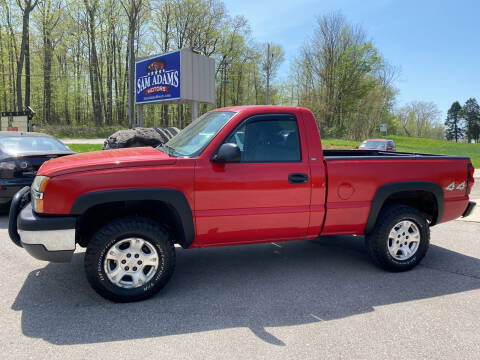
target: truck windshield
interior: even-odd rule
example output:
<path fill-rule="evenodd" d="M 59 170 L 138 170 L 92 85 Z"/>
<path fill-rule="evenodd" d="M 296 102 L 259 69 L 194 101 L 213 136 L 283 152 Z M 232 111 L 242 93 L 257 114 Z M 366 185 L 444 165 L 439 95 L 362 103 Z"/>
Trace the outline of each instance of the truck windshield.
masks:
<path fill-rule="evenodd" d="M 205 114 L 193 122 L 165 144 L 156 148 L 172 156 L 176 156 L 193 157 L 199 155 L 208 144 L 236 113 L 231 111 L 213 111 Z"/>

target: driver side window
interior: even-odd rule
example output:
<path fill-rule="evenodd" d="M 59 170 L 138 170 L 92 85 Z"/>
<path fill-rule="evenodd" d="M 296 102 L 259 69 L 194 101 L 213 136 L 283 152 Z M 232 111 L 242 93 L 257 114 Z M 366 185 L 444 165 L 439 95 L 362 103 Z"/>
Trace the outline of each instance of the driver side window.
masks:
<path fill-rule="evenodd" d="M 265 162 L 301 162 L 300 142 L 297 122 L 294 117 L 283 117 L 247 121 L 237 129 L 226 139 L 225 143 L 234 143 L 239 147 L 241 154 L 241 162 L 254 162 L 258 163 Z"/>

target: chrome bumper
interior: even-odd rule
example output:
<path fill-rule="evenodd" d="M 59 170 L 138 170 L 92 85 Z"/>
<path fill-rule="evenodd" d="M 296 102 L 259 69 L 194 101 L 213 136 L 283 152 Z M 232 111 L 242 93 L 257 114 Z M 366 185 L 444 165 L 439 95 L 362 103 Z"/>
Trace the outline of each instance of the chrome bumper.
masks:
<path fill-rule="evenodd" d="M 22 245 L 43 245 L 47 251 L 54 251 L 75 250 L 75 229 L 66 229 L 62 230 L 56 230 L 34 231 L 30 231 L 18 230 L 20 237 Z"/>
<path fill-rule="evenodd" d="M 19 246 L 24 248 L 29 254 L 38 259 L 53 262 L 69 262 L 71 259 L 75 250 L 75 238 L 76 218 L 71 216 L 42 216 L 34 212 L 28 198 L 28 189 L 24 188 L 15 195 L 10 211 L 9 226 L 9 232 L 12 242 Z"/>
<path fill-rule="evenodd" d="M 30 231 L 18 230 L 22 247 L 32 256 L 36 259 L 53 262 L 69 262 L 71 259 L 75 250 L 75 229 L 66 229 L 62 230 Z"/>

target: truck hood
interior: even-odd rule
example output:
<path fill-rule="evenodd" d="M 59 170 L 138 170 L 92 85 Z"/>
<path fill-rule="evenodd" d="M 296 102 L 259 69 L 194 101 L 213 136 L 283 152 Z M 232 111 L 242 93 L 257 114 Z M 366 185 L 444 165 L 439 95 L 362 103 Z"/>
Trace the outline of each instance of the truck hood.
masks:
<path fill-rule="evenodd" d="M 77 172 L 99 170 L 132 167 L 171 165 L 176 163 L 176 158 L 170 156 L 163 152 L 151 147 L 137 147 L 135 148 L 129 148 L 110 150 L 90 152 L 72 155 L 54 159 L 48 161 L 43 164 L 38 171 L 37 175 L 55 176 L 64 174 Z"/>

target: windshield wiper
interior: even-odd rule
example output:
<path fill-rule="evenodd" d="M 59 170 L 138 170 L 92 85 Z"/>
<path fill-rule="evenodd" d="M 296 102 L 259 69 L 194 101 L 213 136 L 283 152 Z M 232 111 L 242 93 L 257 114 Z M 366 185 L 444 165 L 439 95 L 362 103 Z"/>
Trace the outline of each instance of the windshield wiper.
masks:
<path fill-rule="evenodd" d="M 167 155 L 175 157 L 189 157 L 177 151 L 171 146 L 163 144 L 159 144 L 161 145 L 157 146 L 157 149 L 166 153 Z"/>
<path fill-rule="evenodd" d="M 167 150 L 165 152 L 170 156 L 176 157 L 181 156 L 182 156 L 182 154 L 178 152 L 171 146 L 164 144 L 161 146 L 163 147 Z"/>

